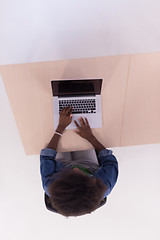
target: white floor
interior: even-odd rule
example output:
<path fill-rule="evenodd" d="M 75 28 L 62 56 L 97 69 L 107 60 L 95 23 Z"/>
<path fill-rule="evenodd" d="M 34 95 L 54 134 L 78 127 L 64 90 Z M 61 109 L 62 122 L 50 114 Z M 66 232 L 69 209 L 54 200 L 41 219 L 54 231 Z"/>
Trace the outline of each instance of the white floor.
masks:
<path fill-rule="evenodd" d="M 1 171 L 0 180 L 0 186 L 1 190 L 0 197 L 0 239 L 7 240 L 50 239 L 86 239 L 131 240 L 143 239 L 148 240 L 152 239 L 156 240 L 160 240 L 160 231 L 159 227 L 160 219 L 160 176 L 159 172 L 160 166 L 160 144 L 118 148 L 114 148 L 113 151 L 119 162 L 119 176 L 117 184 L 111 194 L 109 195 L 107 204 L 90 215 L 67 219 L 59 215 L 52 213 L 45 209 L 39 169 L 39 155 L 26 157 L 23 148 L 20 138 L 11 110 L 2 81 L 0 79 L 0 109 L 1 113 L 0 122 L 0 153 L 1 157 L 0 166 Z"/>

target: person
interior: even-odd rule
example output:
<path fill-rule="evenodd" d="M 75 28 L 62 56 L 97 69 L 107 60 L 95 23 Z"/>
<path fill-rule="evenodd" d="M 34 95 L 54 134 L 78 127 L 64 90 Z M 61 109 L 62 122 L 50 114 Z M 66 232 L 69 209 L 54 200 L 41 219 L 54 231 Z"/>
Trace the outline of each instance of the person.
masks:
<path fill-rule="evenodd" d="M 74 121 L 76 126 L 75 133 L 91 143 L 94 147 L 93 151 L 75 151 L 70 153 L 73 159 L 69 157 L 69 152 L 57 154 L 57 149 L 58 143 L 65 129 L 72 121 L 72 107 L 66 107 L 60 112 L 59 123 L 57 128 L 51 140 L 45 149 L 42 149 L 40 155 L 40 169 L 43 188 L 50 200 L 51 206 L 57 210 L 57 212 L 67 217 L 72 216 L 78 216 L 91 213 L 98 208 L 101 202 L 112 190 L 117 180 L 118 174 L 118 163 L 116 157 L 112 154 L 112 150 L 106 149 L 97 139 L 92 132 L 87 118 L 80 118 L 79 122 Z M 56 157 L 60 154 L 60 158 Z M 94 151 L 96 158 L 94 157 Z"/>

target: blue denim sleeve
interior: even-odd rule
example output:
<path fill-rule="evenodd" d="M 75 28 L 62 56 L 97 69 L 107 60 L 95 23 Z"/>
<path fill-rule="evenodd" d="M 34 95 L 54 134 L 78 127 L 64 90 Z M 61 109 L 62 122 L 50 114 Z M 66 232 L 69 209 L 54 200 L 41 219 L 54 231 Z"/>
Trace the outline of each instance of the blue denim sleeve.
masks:
<path fill-rule="evenodd" d="M 41 172 L 42 183 L 44 191 L 48 194 L 47 189 L 48 185 L 54 180 L 51 179 L 51 175 L 52 177 L 54 173 L 59 171 L 63 168 L 63 164 L 59 161 L 55 161 L 55 158 L 57 153 L 56 151 L 52 149 L 46 148 L 47 149 L 42 149 L 40 155 L 40 174 Z"/>
<path fill-rule="evenodd" d="M 94 176 L 101 179 L 106 185 L 107 186 L 107 190 L 104 196 L 105 197 L 111 192 L 117 180 L 118 176 L 118 163 L 116 157 L 112 154 L 112 150 L 105 149 L 101 151 L 100 151 L 98 155 L 98 158 L 100 165 L 99 169 L 95 172 Z"/>

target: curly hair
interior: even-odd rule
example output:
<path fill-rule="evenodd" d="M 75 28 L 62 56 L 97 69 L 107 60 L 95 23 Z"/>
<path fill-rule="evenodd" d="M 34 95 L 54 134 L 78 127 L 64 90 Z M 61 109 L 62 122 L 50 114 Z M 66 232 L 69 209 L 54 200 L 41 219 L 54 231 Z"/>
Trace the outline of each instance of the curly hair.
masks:
<path fill-rule="evenodd" d="M 104 194 L 107 189 L 106 185 L 100 179 L 93 177 L 81 174 L 76 172 L 71 169 L 67 169 L 67 170 L 61 172 L 55 175 L 57 175 L 57 176 L 54 181 L 54 182 L 49 185 L 48 190 L 50 194 L 50 201 L 52 206 L 61 214 L 67 217 L 72 216 L 78 216 L 90 213 L 98 208 L 103 198 Z"/>

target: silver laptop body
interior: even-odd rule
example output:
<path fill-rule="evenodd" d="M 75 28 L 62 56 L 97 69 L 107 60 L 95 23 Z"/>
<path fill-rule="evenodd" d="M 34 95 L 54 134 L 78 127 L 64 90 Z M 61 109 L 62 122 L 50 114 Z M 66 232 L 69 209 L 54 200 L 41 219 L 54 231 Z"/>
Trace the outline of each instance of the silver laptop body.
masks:
<path fill-rule="evenodd" d="M 102 120 L 101 101 L 101 97 L 100 92 L 101 94 L 102 79 L 82 79 L 78 80 L 52 80 L 51 82 L 53 97 L 53 108 L 54 126 L 55 130 L 57 128 L 59 121 L 59 114 L 61 110 L 62 109 L 67 106 L 72 106 L 73 108 L 72 117 L 73 115 L 71 124 L 66 128 L 68 129 L 75 129 L 76 127 L 74 121 L 75 119 L 79 124 L 79 118 L 82 117 L 86 117 L 88 120 L 91 128 L 101 128 L 102 126 Z"/>

